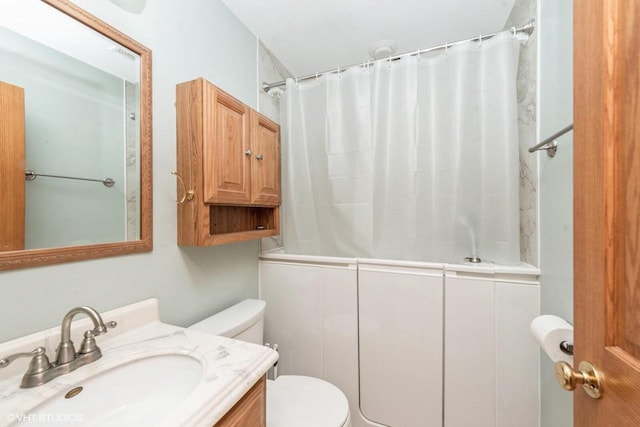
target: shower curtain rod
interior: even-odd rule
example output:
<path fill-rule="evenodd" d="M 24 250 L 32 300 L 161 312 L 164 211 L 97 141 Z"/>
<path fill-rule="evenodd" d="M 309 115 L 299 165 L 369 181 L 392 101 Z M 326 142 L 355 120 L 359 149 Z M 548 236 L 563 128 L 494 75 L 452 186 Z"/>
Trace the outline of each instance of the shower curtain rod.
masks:
<path fill-rule="evenodd" d="M 457 41 L 437 46 L 396 55 L 381 60 L 393 61 L 401 58 L 407 56 L 419 55 L 425 53 L 441 49 L 445 49 L 459 44 L 487 39 L 491 38 L 505 31 L 505 30 L 497 32 Z M 374 62 L 377 60 L 370 60 L 363 63 L 353 64 L 348 66 L 295 78 L 296 82 L 316 78 L 322 75 L 332 73 L 340 73 L 341 70 L 357 66 L 367 66 L 370 62 Z M 514 27 L 510 30 L 516 33 L 524 33 L 530 36 L 534 31 L 536 24 L 535 19 L 533 19 L 519 29 Z M 287 85 L 285 80 L 273 83 L 269 83 L 263 82 L 262 87 L 263 91 L 268 93 L 270 89 Z"/>

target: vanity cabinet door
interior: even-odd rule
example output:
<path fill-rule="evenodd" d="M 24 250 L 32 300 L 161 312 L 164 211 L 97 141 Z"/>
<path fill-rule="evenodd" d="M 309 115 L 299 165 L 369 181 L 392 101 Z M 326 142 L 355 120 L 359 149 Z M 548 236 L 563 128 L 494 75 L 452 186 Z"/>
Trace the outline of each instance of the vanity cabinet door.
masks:
<path fill-rule="evenodd" d="M 251 149 L 250 109 L 245 105 L 207 81 L 204 81 L 203 112 L 203 162 L 204 184 L 204 202 L 211 203 L 241 205 L 251 203 Z"/>
<path fill-rule="evenodd" d="M 266 427 L 266 381 L 263 376 L 241 399 L 214 427 Z"/>
<path fill-rule="evenodd" d="M 280 204 L 280 128 L 278 124 L 253 110 L 252 115 L 252 134 L 251 145 L 253 154 L 251 164 L 251 200 L 253 204 L 260 205 L 276 206 Z"/>

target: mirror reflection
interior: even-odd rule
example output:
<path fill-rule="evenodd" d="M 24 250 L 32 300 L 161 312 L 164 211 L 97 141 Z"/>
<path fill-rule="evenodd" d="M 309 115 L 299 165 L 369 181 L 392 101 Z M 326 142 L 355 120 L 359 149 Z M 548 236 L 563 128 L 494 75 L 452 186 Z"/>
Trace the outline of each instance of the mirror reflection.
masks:
<path fill-rule="evenodd" d="M 130 50 L 66 15 L 37 0 L 11 1 L 11 7 L 4 8 L 0 18 L 0 107 L 4 131 L 0 133 L 0 169 L 2 173 L 0 217 L 0 250 L 7 251 L 86 245 L 136 240 L 140 239 L 140 57 Z"/>

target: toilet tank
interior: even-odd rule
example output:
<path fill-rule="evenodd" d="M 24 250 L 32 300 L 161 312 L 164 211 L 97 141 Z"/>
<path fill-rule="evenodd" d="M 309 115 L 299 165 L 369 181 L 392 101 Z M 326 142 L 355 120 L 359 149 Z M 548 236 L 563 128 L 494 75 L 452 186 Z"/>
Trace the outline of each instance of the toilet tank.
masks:
<path fill-rule="evenodd" d="M 248 299 L 239 303 L 190 326 L 188 329 L 194 330 L 202 332 L 236 339 L 261 345 L 263 344 L 264 314 L 266 305 L 265 301 L 253 299 Z"/>

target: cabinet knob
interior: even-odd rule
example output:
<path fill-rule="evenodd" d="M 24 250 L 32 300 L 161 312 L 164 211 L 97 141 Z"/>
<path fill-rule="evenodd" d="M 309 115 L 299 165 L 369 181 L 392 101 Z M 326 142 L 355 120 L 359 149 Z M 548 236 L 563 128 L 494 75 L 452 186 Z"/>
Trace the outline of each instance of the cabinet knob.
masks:
<path fill-rule="evenodd" d="M 259 160 L 263 160 L 263 156 L 262 154 L 258 154 L 257 156 L 256 154 L 256 159 Z"/>
<path fill-rule="evenodd" d="M 252 151 L 249 149 L 250 150 L 246 150 L 245 153 L 246 156 L 250 156 L 252 155 Z"/>

